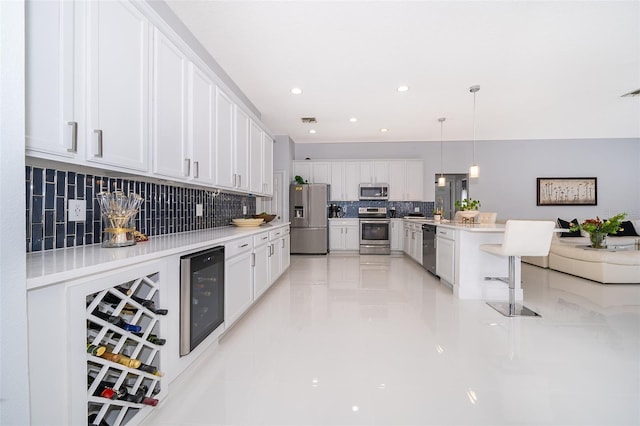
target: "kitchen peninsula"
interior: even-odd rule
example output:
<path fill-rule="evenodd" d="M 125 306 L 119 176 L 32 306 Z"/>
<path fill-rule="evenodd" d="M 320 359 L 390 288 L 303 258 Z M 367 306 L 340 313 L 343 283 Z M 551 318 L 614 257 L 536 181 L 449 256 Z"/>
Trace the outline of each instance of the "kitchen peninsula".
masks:
<path fill-rule="evenodd" d="M 497 256 L 481 251 L 479 247 L 483 244 L 501 244 L 505 228 L 505 224 L 466 224 L 454 222 L 437 222 L 430 220 L 420 220 L 420 222 L 437 226 L 437 252 L 436 269 L 441 281 L 452 288 L 454 293 L 459 299 L 503 301 L 508 300 L 508 286 L 504 282 L 485 280 L 485 277 L 508 277 L 508 258 Z M 520 263 L 516 261 L 516 300 L 522 300 L 524 295 L 521 286 L 521 268 Z M 414 219 L 407 219 L 413 223 L 418 222 Z"/>

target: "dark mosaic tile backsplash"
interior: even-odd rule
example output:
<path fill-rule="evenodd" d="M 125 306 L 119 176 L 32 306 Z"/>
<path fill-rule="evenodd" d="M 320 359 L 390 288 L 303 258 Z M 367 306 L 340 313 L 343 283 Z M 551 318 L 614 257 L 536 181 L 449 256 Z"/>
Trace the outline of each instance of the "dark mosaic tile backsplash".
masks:
<path fill-rule="evenodd" d="M 358 218 L 358 207 L 387 207 L 388 215 L 391 208 L 396 208 L 396 217 L 399 218 L 406 216 L 410 213 L 415 213 L 415 208 L 418 208 L 419 212 L 426 216 L 432 216 L 432 212 L 435 206 L 435 203 L 431 201 L 426 202 L 412 201 L 403 202 L 393 201 L 331 201 L 328 203 L 338 205 L 342 207 L 343 217 L 348 218 Z"/>
<path fill-rule="evenodd" d="M 144 201 L 136 218 L 136 229 L 149 236 L 153 236 L 198 230 L 229 225 L 232 218 L 241 217 L 243 205 L 247 207 L 247 214 L 254 214 L 256 207 L 256 197 L 225 193 L 217 195 L 212 191 L 190 188 L 185 188 L 120 178 L 104 177 L 62 170 L 25 166 L 26 201 L 26 252 L 33 252 L 100 243 L 102 238 L 102 227 L 100 211 L 95 195 L 102 191 L 122 190 L 126 193 L 134 192 L 142 196 Z M 87 200 L 85 221 L 68 221 L 67 216 L 68 200 Z M 203 216 L 196 217 L 196 204 L 203 204 Z"/>

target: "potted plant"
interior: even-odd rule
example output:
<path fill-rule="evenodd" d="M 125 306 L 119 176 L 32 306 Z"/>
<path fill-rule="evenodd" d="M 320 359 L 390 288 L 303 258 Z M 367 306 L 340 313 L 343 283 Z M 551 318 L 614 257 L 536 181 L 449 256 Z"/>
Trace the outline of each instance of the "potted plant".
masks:
<path fill-rule="evenodd" d="M 467 220 L 474 218 L 478 214 L 477 210 L 481 205 L 479 200 L 475 200 L 471 198 L 466 198 L 455 202 L 456 209 L 460 212 L 460 216 Z"/>
<path fill-rule="evenodd" d="M 439 208 L 434 208 L 432 212 L 433 214 L 433 219 L 435 222 L 439 222 L 441 220 L 442 216 L 442 210 Z"/>
<path fill-rule="evenodd" d="M 621 213 L 609 218 L 611 219 L 601 220 L 598 216 L 594 219 L 588 219 L 579 224 L 571 223 L 570 231 L 576 231 L 581 229 L 590 234 L 591 248 L 602 249 L 607 248 L 605 241 L 607 234 L 616 234 L 621 228 L 621 224 L 627 213 Z"/>

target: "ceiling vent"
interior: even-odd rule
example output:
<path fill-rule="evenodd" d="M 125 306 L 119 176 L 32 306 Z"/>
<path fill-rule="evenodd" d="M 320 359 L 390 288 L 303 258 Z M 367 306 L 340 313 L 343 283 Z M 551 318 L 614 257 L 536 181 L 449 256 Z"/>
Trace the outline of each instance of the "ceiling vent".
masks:
<path fill-rule="evenodd" d="M 317 119 L 314 117 L 302 117 L 301 119 L 302 123 L 309 124 L 317 123 Z"/>
<path fill-rule="evenodd" d="M 637 90 L 627 93 L 621 96 L 623 97 L 627 97 L 640 96 L 640 89 L 637 89 Z"/>

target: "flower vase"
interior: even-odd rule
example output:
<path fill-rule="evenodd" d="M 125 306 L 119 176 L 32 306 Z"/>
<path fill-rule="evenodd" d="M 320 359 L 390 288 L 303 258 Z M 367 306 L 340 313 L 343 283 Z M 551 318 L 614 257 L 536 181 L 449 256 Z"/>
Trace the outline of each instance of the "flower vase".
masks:
<path fill-rule="evenodd" d="M 602 232 L 591 232 L 590 235 L 591 247 L 597 249 L 603 249 L 607 247 L 606 244 L 605 239 L 607 235 L 606 233 Z"/>

